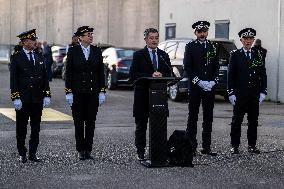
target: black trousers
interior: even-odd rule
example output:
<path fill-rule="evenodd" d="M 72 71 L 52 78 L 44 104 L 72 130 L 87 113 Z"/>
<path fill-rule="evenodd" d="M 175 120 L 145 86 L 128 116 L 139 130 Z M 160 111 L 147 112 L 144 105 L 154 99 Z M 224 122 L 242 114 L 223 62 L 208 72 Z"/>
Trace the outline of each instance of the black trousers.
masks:
<path fill-rule="evenodd" d="M 74 93 L 73 95 L 72 114 L 74 122 L 75 128 L 76 149 L 78 152 L 87 151 L 91 152 L 92 150 L 93 141 L 95 125 L 96 117 L 98 109 L 98 93 Z"/>
<path fill-rule="evenodd" d="M 259 114 L 259 97 L 247 97 L 239 98 L 237 97 L 236 103 L 233 109 L 233 114 L 231 126 L 231 143 L 232 147 L 239 147 L 241 134 L 241 124 L 242 124 L 245 113 L 247 112 L 248 125 L 247 133 L 248 145 L 253 147 L 256 145 L 257 135 L 258 118 Z"/>
<path fill-rule="evenodd" d="M 22 109 L 20 110 L 16 110 L 16 132 L 17 146 L 18 152 L 20 156 L 25 156 L 27 152 L 27 148 L 25 146 L 25 142 L 27 131 L 28 120 L 30 119 L 31 133 L 29 143 L 29 155 L 35 155 L 37 151 L 37 149 L 39 142 L 40 123 L 41 121 L 42 111 L 43 107 L 43 103 L 23 103 Z"/>
<path fill-rule="evenodd" d="M 137 153 L 145 153 L 146 141 L 146 134 L 148 119 L 148 117 L 135 117 L 136 128 L 135 133 L 135 144 L 137 151 Z"/>
<path fill-rule="evenodd" d="M 197 148 L 198 145 L 196 137 L 197 131 L 197 125 L 199 110 L 200 104 L 202 101 L 203 117 L 203 121 L 202 125 L 203 129 L 202 132 L 202 147 L 206 149 L 210 149 L 211 143 L 211 133 L 212 131 L 213 113 L 215 96 L 214 91 L 206 92 L 202 90 L 199 88 L 195 88 L 191 90 L 190 89 L 189 95 L 188 114 L 187 131 L 189 134 L 191 138 L 193 145 L 194 148 Z"/>

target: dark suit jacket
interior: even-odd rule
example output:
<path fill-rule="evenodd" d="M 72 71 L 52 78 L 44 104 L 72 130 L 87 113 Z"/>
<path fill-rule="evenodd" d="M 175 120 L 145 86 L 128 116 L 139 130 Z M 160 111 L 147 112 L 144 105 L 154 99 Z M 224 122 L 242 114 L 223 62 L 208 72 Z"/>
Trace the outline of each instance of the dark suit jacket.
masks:
<path fill-rule="evenodd" d="M 155 71 L 148 50 L 147 45 L 145 48 L 135 52 L 133 56 L 133 62 L 130 69 L 130 76 L 132 80 L 135 80 L 141 77 L 152 77 L 153 72 Z M 134 95 L 133 116 L 136 117 L 148 117 L 149 115 L 149 93 L 148 86 L 138 85 L 136 85 L 134 89 Z M 169 57 L 167 53 L 159 49 L 157 49 L 158 61 L 158 71 L 162 73 L 163 77 L 170 77 L 171 75 L 171 63 Z"/>
<path fill-rule="evenodd" d="M 104 67 L 101 50 L 97 47 L 90 45 L 90 54 L 88 60 L 86 60 L 82 49 L 80 45 L 69 48 L 67 56 L 66 71 L 66 78 L 65 83 L 66 89 L 66 93 L 98 93 L 103 90 L 104 90 L 105 86 L 105 80 Z"/>
<path fill-rule="evenodd" d="M 14 100 L 19 98 L 25 103 L 41 103 L 44 97 L 46 96 L 50 97 L 50 91 L 48 79 L 45 65 L 44 61 L 44 57 L 40 54 L 34 53 L 35 63 L 30 62 L 27 56 L 24 51 L 25 50 L 20 50 L 18 53 L 14 54 L 11 60 L 10 73 L 10 79 L 11 99 Z"/>
<path fill-rule="evenodd" d="M 251 60 L 247 59 L 242 48 L 237 50 L 231 53 L 230 61 L 228 69 L 228 91 L 229 95 L 235 95 L 238 97 L 247 97 L 249 96 L 258 97 L 260 93 L 267 94 L 267 78 L 265 65 L 261 55 L 260 54 L 261 52 L 253 48 L 251 52 Z"/>
<path fill-rule="evenodd" d="M 218 84 L 219 65 L 218 58 L 218 54 L 216 46 L 213 42 L 207 40 L 206 49 L 202 46 L 198 40 L 194 40 L 187 44 L 185 48 L 184 58 L 183 62 L 185 71 L 188 76 L 189 80 L 189 89 L 193 89 L 199 86 L 195 85 L 197 84 L 199 80 L 210 81 L 214 81 Z M 210 54 L 208 58 L 208 53 Z"/>

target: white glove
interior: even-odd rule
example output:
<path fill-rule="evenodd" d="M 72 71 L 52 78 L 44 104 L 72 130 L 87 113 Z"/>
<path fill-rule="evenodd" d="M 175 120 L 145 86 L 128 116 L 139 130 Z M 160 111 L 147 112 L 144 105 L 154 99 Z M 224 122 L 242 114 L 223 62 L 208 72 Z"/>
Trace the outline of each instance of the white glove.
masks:
<path fill-rule="evenodd" d="M 211 89 L 215 86 L 216 82 L 214 81 L 210 81 L 209 83 L 211 87 Z"/>
<path fill-rule="evenodd" d="M 211 86 L 208 81 L 206 81 L 200 80 L 197 84 L 205 91 L 211 91 L 210 85 Z"/>
<path fill-rule="evenodd" d="M 20 110 L 22 107 L 22 101 L 19 99 L 15 99 L 13 102 L 14 107 L 16 110 Z"/>
<path fill-rule="evenodd" d="M 235 95 L 231 95 L 230 97 L 229 95 L 229 100 L 232 105 L 234 106 L 236 101 L 236 96 Z"/>
<path fill-rule="evenodd" d="M 43 102 L 43 107 L 45 108 L 49 107 L 49 106 L 51 102 L 51 98 L 49 97 L 44 97 Z"/>
<path fill-rule="evenodd" d="M 73 95 L 74 94 L 70 93 L 66 95 L 66 100 L 70 107 L 71 105 L 72 107 L 73 101 Z"/>
<path fill-rule="evenodd" d="M 101 106 L 105 101 L 105 93 L 104 92 L 100 92 L 99 95 L 99 105 Z"/>
<path fill-rule="evenodd" d="M 266 96 L 264 93 L 260 93 L 259 102 L 260 105 L 264 100 Z"/>

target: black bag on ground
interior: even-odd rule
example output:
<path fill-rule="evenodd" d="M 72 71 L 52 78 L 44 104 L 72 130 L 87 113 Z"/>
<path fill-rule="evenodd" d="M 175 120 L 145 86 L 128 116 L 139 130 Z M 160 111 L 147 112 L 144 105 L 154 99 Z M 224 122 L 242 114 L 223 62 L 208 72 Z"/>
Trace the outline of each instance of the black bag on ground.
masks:
<path fill-rule="evenodd" d="M 175 130 L 171 136 L 170 137 L 167 143 L 168 147 L 168 156 L 169 164 L 175 166 L 193 167 L 194 165 L 192 164 L 193 158 L 193 152 L 192 143 L 186 131 L 179 130 Z"/>

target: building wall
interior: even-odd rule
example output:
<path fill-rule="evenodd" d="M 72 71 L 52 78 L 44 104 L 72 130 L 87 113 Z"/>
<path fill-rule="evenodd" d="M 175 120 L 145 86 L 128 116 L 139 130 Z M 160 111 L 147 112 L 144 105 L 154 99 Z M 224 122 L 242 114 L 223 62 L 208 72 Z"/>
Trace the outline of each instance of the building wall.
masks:
<path fill-rule="evenodd" d="M 132 0 L 48 0 L 0 0 L 0 26 L 1 30 L 0 37 L 0 44 L 15 44 L 19 42 L 16 36 L 20 33 L 29 29 L 36 28 L 40 39 L 45 40 L 52 44 L 66 44 L 70 43 L 72 33 L 75 32 L 78 26 L 89 25 L 95 28 L 94 35 L 95 42 L 106 43 L 112 44 L 116 46 L 139 47 L 144 47 L 143 32 L 147 27 L 158 27 L 159 13 L 159 0 L 144 0 L 142 1 Z"/>
<path fill-rule="evenodd" d="M 284 59 L 283 45 L 284 40 L 280 38 L 280 34 L 283 33 L 284 28 L 283 17 L 284 5 L 284 0 L 246 0 L 192 0 L 162 0 L 160 3 L 160 22 L 159 20 L 161 39 L 165 39 L 165 24 L 170 23 L 176 23 L 176 37 L 195 37 L 191 25 L 198 20 L 208 20 L 211 24 L 208 38 L 214 38 L 215 34 L 215 20 L 230 20 L 229 34 L 229 38 L 235 40 L 237 47 L 242 47 L 237 34 L 240 30 L 246 27 L 251 27 L 256 29 L 257 33 L 256 37 L 262 39 L 263 47 L 268 50 L 266 68 L 267 66 L 268 82 L 268 99 L 284 101 L 284 94 L 283 90 L 284 84 L 284 74 L 283 57 Z"/>

